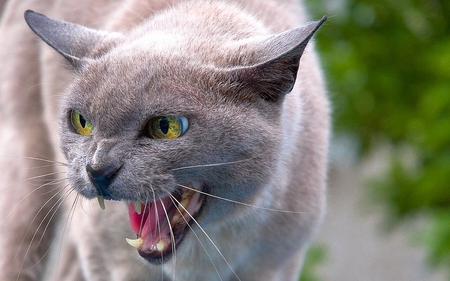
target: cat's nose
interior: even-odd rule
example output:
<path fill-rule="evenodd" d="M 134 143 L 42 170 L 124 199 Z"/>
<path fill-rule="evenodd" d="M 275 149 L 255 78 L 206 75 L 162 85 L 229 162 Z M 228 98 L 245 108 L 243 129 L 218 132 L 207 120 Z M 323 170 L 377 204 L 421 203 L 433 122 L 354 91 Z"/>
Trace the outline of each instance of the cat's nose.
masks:
<path fill-rule="evenodd" d="M 114 180 L 122 166 L 114 165 L 106 165 L 99 168 L 93 168 L 89 163 L 86 167 L 87 173 L 91 181 L 96 187 L 98 191 L 98 195 L 108 198 L 112 196 L 109 191 L 109 187 Z"/>

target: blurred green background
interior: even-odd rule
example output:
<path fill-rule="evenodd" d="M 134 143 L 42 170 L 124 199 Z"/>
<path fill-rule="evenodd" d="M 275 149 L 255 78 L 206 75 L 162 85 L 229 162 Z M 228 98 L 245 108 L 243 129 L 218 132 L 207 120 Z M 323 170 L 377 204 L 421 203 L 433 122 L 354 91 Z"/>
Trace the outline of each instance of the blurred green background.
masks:
<path fill-rule="evenodd" d="M 384 209 L 386 225 L 393 227 L 416 217 L 426 217 L 428 227 L 420 234 L 422 247 L 426 250 L 429 263 L 432 267 L 448 269 L 450 277 L 450 36 L 450 0 L 305 0 L 313 19 L 318 19 L 325 14 L 330 18 L 315 36 L 316 45 L 320 55 L 333 105 L 334 117 L 334 134 L 352 139 L 357 145 L 357 157 L 359 161 L 383 146 L 390 146 L 391 158 L 385 175 L 367 183 L 366 189 Z M 324 257 L 326 250 L 314 246 L 307 258 L 302 281 L 315 281 L 314 272 Z"/>

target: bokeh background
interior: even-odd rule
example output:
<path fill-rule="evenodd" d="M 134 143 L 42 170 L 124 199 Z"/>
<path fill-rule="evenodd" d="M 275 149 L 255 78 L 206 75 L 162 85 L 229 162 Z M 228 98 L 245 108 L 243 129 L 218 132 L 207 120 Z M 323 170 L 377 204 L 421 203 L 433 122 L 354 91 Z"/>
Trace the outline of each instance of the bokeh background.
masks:
<path fill-rule="evenodd" d="M 325 14 L 330 18 L 315 37 L 333 105 L 334 134 L 331 155 L 329 187 L 329 210 L 320 235 L 308 254 L 301 281 L 338 280 L 450 280 L 450 0 L 305 0 L 313 18 L 318 19 Z"/>

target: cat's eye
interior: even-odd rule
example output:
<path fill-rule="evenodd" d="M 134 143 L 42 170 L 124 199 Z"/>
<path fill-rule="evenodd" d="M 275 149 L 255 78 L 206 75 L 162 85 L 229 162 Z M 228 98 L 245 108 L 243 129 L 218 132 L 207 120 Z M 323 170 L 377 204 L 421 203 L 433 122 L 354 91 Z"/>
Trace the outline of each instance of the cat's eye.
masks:
<path fill-rule="evenodd" d="M 81 135 L 86 136 L 92 135 L 93 131 L 93 125 L 89 122 L 80 114 L 74 110 L 72 110 L 70 114 L 71 123 L 74 129 L 77 133 Z"/>
<path fill-rule="evenodd" d="M 156 139 L 170 139 L 177 138 L 184 134 L 188 128 L 189 124 L 188 119 L 182 116 L 159 116 L 150 119 L 147 125 L 147 133 L 151 138 Z"/>

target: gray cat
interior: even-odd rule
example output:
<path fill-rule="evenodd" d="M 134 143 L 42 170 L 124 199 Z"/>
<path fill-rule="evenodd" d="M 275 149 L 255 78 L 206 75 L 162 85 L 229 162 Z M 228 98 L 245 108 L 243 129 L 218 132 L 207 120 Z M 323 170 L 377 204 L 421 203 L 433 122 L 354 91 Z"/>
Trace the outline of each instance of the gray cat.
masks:
<path fill-rule="evenodd" d="M 48 1 L 14 0 L 0 3 L 4 8 L 0 15 L 1 108 L 0 209 L 0 280 L 41 280 L 45 269 L 53 280 L 297 280 L 307 244 L 316 232 L 324 211 L 329 114 L 328 104 L 317 61 L 309 40 L 325 20 L 307 23 L 302 8 L 293 0 L 102 1 Z M 25 13 L 26 23 L 48 46 L 39 42 L 20 18 L 20 12 L 32 9 L 66 21 L 54 20 L 30 10 Z M 57 262 L 50 267 L 47 256 L 51 249 L 55 253 Z"/>

